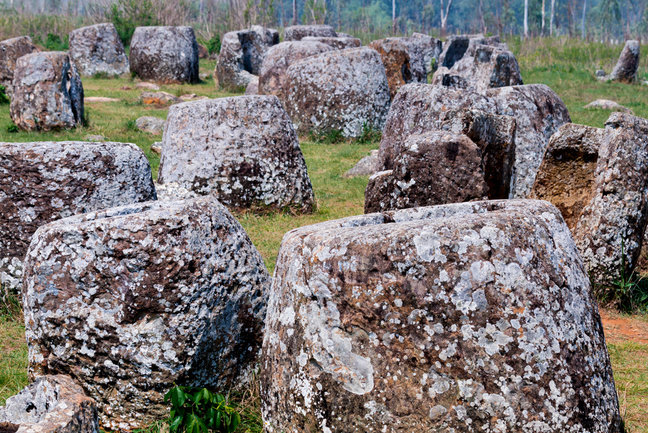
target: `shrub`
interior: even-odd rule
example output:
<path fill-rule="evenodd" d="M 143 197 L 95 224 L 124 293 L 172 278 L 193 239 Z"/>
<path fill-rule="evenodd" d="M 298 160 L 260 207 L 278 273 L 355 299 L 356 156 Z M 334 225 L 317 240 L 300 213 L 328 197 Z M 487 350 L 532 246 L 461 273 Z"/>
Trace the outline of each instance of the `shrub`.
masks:
<path fill-rule="evenodd" d="M 153 5 L 151 0 L 120 0 L 112 4 L 107 14 L 107 18 L 114 24 L 118 34 L 124 46 L 129 46 L 131 39 L 136 27 L 141 26 L 150 26 L 157 25 L 156 19 L 153 13 Z"/>
<path fill-rule="evenodd" d="M 7 128 L 7 132 L 10 133 L 17 133 L 19 132 L 19 128 L 14 124 L 10 124 Z"/>
<path fill-rule="evenodd" d="M 205 388 L 195 388 L 180 386 L 175 386 L 165 395 L 164 400 L 172 405 L 169 418 L 169 429 L 171 433 L 207 433 L 211 431 L 223 433 L 230 433 L 235 431 L 241 422 L 240 414 L 229 403 L 227 398 L 220 394 L 212 392 Z"/>
<path fill-rule="evenodd" d="M 382 135 L 381 131 L 372 127 L 365 122 L 363 126 L 362 134 L 355 141 L 360 144 L 366 144 L 380 141 Z"/>
<path fill-rule="evenodd" d="M 47 50 L 56 51 L 64 51 L 68 50 L 69 46 L 69 36 L 66 35 L 63 41 L 58 34 L 48 33 L 44 45 Z"/>
<path fill-rule="evenodd" d="M 0 86 L 0 105 L 10 104 L 10 100 L 9 98 L 6 94 L 6 90 L 5 86 L 1 85 Z"/>
<path fill-rule="evenodd" d="M 220 54 L 221 44 L 220 36 L 217 34 L 210 39 L 206 42 L 206 47 L 210 55 L 213 54 Z"/>

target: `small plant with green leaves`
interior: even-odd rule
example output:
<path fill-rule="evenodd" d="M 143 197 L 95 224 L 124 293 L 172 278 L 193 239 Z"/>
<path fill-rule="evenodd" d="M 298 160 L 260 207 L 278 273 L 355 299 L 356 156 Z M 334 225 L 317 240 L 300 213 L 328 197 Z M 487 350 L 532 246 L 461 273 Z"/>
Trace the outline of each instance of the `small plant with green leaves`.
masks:
<path fill-rule="evenodd" d="M 124 128 L 127 131 L 139 131 L 139 128 L 138 128 L 135 120 L 131 119 L 125 123 Z"/>
<path fill-rule="evenodd" d="M 1 85 L 0 86 L 0 105 L 10 104 L 10 99 L 7 95 L 5 86 Z"/>
<path fill-rule="evenodd" d="M 336 144 L 345 141 L 344 137 L 341 130 L 330 129 L 332 130 L 317 132 L 311 132 L 309 137 L 309 141 L 317 143 L 326 144 Z"/>
<path fill-rule="evenodd" d="M 19 130 L 18 126 L 14 124 L 11 124 L 7 126 L 7 132 L 10 133 L 18 133 L 19 131 Z"/>
<path fill-rule="evenodd" d="M 206 42 L 206 47 L 210 55 L 215 54 L 219 54 L 220 52 L 221 46 L 221 42 L 220 35 L 216 34 Z"/>
<path fill-rule="evenodd" d="M 648 311 L 648 279 L 641 277 L 635 271 L 628 273 L 625 251 L 625 243 L 622 239 L 621 246 L 621 259 L 619 277 L 612 282 L 610 286 L 595 286 L 595 294 L 597 298 L 602 305 L 612 306 L 624 313 L 632 313 L 638 311 Z"/>
<path fill-rule="evenodd" d="M 361 135 L 355 141 L 360 144 L 366 144 L 380 141 L 382 136 L 381 131 L 374 128 L 365 122 L 363 123 L 363 127 Z"/>
<path fill-rule="evenodd" d="M 171 409 L 169 419 L 169 427 L 170 433 L 206 433 L 210 432 L 225 433 L 233 433 L 241 423 L 241 417 L 238 411 L 230 405 L 228 398 L 220 394 L 212 392 L 205 388 L 196 388 L 181 386 L 175 386 L 165 395 L 164 400 L 171 403 Z"/>

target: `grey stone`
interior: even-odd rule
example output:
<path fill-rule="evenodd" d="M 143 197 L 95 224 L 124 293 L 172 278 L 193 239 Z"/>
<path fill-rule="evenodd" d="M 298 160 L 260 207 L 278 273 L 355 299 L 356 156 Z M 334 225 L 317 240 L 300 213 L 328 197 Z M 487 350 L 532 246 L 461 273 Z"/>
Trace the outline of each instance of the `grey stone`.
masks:
<path fill-rule="evenodd" d="M 530 85 L 514 86 L 491 89 L 486 92 L 486 96 L 497 105 L 497 114 L 512 116 L 516 119 L 515 152 L 515 161 L 511 181 L 510 198 L 527 198 L 530 192 L 550 138 L 561 125 L 572 121 L 566 106 L 559 96 L 550 88 L 543 84 L 532 84 Z"/>
<path fill-rule="evenodd" d="M 197 83 L 199 79 L 199 67 L 198 48 L 193 29 L 187 26 L 167 27 L 152 27 L 137 27 L 131 40 L 130 51 L 130 66 L 132 71 L 143 80 L 150 80 L 162 83 Z"/>
<path fill-rule="evenodd" d="M 152 134 L 157 135 L 161 135 L 164 130 L 165 120 L 157 117 L 151 116 L 144 116 L 136 119 L 136 127 L 140 130 Z"/>
<path fill-rule="evenodd" d="M 31 143 L 0 143 L 0 206 L 3 210 L 0 214 L 0 282 L 12 290 L 18 290 L 22 273 L 22 262 L 33 233 L 43 224 L 74 215 L 131 203 L 156 199 L 149 163 L 142 151 L 135 144 L 106 142 L 35 142 Z"/>
<path fill-rule="evenodd" d="M 261 372 L 262 413 L 267 432 L 416 432 L 449 431 L 621 432 L 621 419 L 613 376 L 597 306 L 577 248 L 558 210 L 547 202 L 527 200 L 510 200 L 455 204 L 360 216 L 299 228 L 284 235 L 268 303 Z"/>
<path fill-rule="evenodd" d="M 620 278 L 622 270 L 627 275 L 631 275 L 640 253 L 648 216 L 648 120 L 618 112 L 612 114 L 606 122 L 605 137 L 598 150 L 598 158 L 594 175 L 593 191 L 589 202 L 584 208 L 574 231 L 575 239 L 592 280 L 598 284 L 609 285 Z"/>
<path fill-rule="evenodd" d="M 157 196 L 158 201 L 173 201 L 191 199 L 196 198 L 201 196 L 194 192 L 183 187 L 176 183 L 170 183 L 162 184 L 156 183 L 155 185 Z"/>
<path fill-rule="evenodd" d="M 259 77 L 259 94 L 272 95 L 278 96 L 281 100 L 290 84 L 287 80 L 286 73 L 290 65 L 298 61 L 320 53 L 335 50 L 331 46 L 323 43 L 311 41 L 295 41 L 293 42 L 283 42 L 269 49 L 264 59 Z"/>
<path fill-rule="evenodd" d="M 252 208 L 256 210 L 291 208 L 300 212 L 310 212 L 314 205 L 314 197 L 306 166 L 295 131 L 289 118 L 278 99 L 273 96 L 241 96 L 177 104 L 170 108 L 163 140 L 158 182 L 162 184 L 174 183 L 202 195 L 214 193 L 223 204 L 233 208 Z"/>
<path fill-rule="evenodd" d="M 249 29 L 229 32 L 224 35 L 214 75 L 220 87 L 230 90 L 236 91 L 247 86 L 254 75 L 259 75 L 264 58 L 269 48 L 279 43 L 279 33 L 274 29 L 269 29 L 259 26 L 253 26 Z"/>
<path fill-rule="evenodd" d="M 38 378 L 16 395 L 7 399 L 5 407 L 0 407 L 0 427 L 3 432 L 30 433 L 99 433 L 96 402 L 85 395 L 83 389 L 69 377 L 64 375 L 46 375 Z"/>
<path fill-rule="evenodd" d="M 299 133 L 310 132 L 326 133 L 335 130 L 340 131 L 344 137 L 359 137 L 366 128 L 381 130 L 384 126 L 390 102 L 389 89 L 386 73 L 379 54 L 373 49 L 362 47 L 324 53 L 301 60 L 289 67 L 286 76 L 290 85 L 285 96 L 284 104 Z"/>
<path fill-rule="evenodd" d="M 215 388 L 220 390 L 239 389 L 249 382 L 258 359 L 270 279 L 261 257 L 236 219 L 213 196 L 183 201 L 156 201 L 130 205 L 64 219 L 42 226 L 35 234 L 27 255 L 23 291 L 30 374 L 34 376 L 64 372 L 76 380 L 97 403 L 101 424 L 105 429 L 133 431 L 168 415 L 168 405 L 163 402 L 163 396 L 174 384 Z"/>
<path fill-rule="evenodd" d="M 352 37 L 326 37 L 308 36 L 301 39 L 303 41 L 307 41 L 318 42 L 323 43 L 332 47 L 332 48 L 339 49 L 355 48 L 363 46 L 360 39 Z"/>
<path fill-rule="evenodd" d="M 102 23 L 74 30 L 69 35 L 69 53 L 79 72 L 83 76 L 92 76 L 99 73 L 110 75 L 122 75 L 130 71 L 128 58 L 125 53 L 123 45 L 113 23 Z"/>
<path fill-rule="evenodd" d="M 409 50 L 410 60 L 410 67 L 413 81 L 418 82 L 427 83 L 428 77 L 439 67 L 439 58 L 442 52 L 442 41 L 431 37 L 427 35 L 415 32 L 412 36 L 403 39 Z"/>
<path fill-rule="evenodd" d="M 640 43 L 636 40 L 627 40 L 618 61 L 609 78 L 610 80 L 628 83 L 633 83 L 637 81 L 637 73 L 639 65 L 640 51 Z"/>
<path fill-rule="evenodd" d="M 286 27 L 284 31 L 284 41 L 298 41 L 308 36 L 315 37 L 337 37 L 338 35 L 332 27 L 327 25 L 297 25 Z"/>
<path fill-rule="evenodd" d="M 623 112 L 632 114 L 632 110 L 617 103 L 617 102 L 605 99 L 598 99 L 584 106 L 584 108 L 591 109 L 596 109 L 609 110 Z"/>
<path fill-rule="evenodd" d="M 246 85 L 245 95 L 255 95 L 259 94 L 259 78 L 255 76 L 250 79 L 250 80 L 247 86 Z"/>
<path fill-rule="evenodd" d="M 84 114 L 83 89 L 81 79 L 68 54 L 64 52 L 39 52 L 26 55 L 17 59 L 13 82 L 13 94 L 10 106 L 10 113 L 12 121 L 21 129 L 47 131 L 55 129 L 72 128 L 82 123 Z"/>
<path fill-rule="evenodd" d="M 0 42 L 0 84 L 4 86 L 6 94 L 11 97 L 13 93 L 13 78 L 17 60 L 24 55 L 39 51 L 37 47 L 33 43 L 29 36 L 23 36 L 9 39 Z"/>
<path fill-rule="evenodd" d="M 433 84 L 469 89 L 480 92 L 490 88 L 496 88 L 523 84 L 517 60 L 511 52 L 498 45 L 494 45 L 487 40 L 472 37 L 468 42 L 468 47 L 462 56 L 458 59 L 459 51 L 458 49 L 453 56 L 449 49 L 444 59 L 444 64 L 435 72 L 432 80 Z M 456 39 L 449 43 L 453 44 L 466 43 L 462 39 Z M 449 64 L 453 66 L 444 66 Z"/>
<path fill-rule="evenodd" d="M 371 175 L 375 173 L 379 170 L 381 166 L 379 156 L 379 150 L 372 150 L 370 154 L 364 157 L 342 176 L 348 178 L 352 177 L 363 176 Z"/>

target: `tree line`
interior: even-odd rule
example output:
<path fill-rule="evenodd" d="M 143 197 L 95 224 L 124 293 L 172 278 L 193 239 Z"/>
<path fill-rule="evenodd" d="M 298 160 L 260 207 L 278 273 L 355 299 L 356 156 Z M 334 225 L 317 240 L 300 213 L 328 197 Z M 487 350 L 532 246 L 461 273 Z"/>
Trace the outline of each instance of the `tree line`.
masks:
<path fill-rule="evenodd" d="M 212 32 L 222 32 L 255 24 L 280 27 L 296 24 L 326 23 L 349 33 L 380 36 L 407 34 L 417 31 L 437 35 L 460 33 L 475 33 L 517 35 L 529 37 L 565 35 L 598 40 L 633 38 L 645 39 L 648 34 L 648 0 L 0 0 L 5 13 L 30 14 L 56 14 L 97 18 L 121 16 L 125 20 L 166 25 L 196 24 Z"/>

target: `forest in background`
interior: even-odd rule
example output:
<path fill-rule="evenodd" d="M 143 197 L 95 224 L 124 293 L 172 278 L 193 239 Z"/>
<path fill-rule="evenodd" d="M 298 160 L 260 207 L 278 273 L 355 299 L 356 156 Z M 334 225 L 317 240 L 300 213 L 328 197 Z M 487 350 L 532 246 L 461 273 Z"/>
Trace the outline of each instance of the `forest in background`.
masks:
<path fill-rule="evenodd" d="M 193 25 L 200 40 L 207 41 L 227 31 L 259 24 L 279 28 L 294 24 L 330 24 L 340 31 L 347 32 L 366 40 L 388 36 L 422 32 L 437 36 L 458 33 L 476 33 L 527 36 L 568 36 L 604 42 L 620 42 L 626 39 L 648 40 L 648 0 L 196 0 L 0 0 L 0 36 L 9 37 L 27 33 L 43 44 L 64 44 L 64 38 L 71 29 L 91 23 L 111 21 L 117 25 L 124 40 L 128 42 L 130 30 L 139 25 Z"/>

